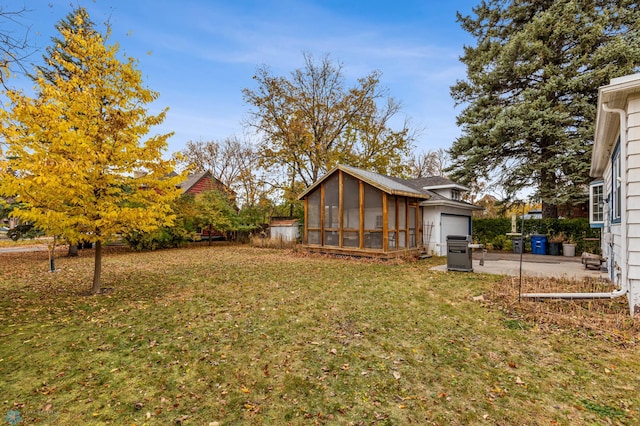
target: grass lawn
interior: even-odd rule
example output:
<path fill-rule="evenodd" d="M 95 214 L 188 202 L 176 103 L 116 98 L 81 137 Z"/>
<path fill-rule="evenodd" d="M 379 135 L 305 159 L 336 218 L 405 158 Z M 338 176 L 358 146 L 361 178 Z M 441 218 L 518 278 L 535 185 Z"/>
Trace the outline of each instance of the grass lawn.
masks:
<path fill-rule="evenodd" d="M 109 289 L 104 295 L 88 296 L 92 274 L 92 250 L 83 250 L 79 258 L 57 258 L 58 273 L 48 273 L 47 253 L 0 254 L 0 419 L 19 416 L 22 424 L 205 425 L 361 424 L 518 425 L 640 424 L 640 356 L 634 339 L 617 340 L 615 334 L 593 333 L 582 329 L 538 323 L 491 298 L 492 289 L 504 280 L 494 276 L 430 271 L 429 266 L 444 259 L 409 262 L 379 262 L 304 255 L 288 251 L 221 244 L 135 254 L 121 249 L 104 254 L 103 285 Z M 472 300 L 482 294 L 485 301 Z"/>

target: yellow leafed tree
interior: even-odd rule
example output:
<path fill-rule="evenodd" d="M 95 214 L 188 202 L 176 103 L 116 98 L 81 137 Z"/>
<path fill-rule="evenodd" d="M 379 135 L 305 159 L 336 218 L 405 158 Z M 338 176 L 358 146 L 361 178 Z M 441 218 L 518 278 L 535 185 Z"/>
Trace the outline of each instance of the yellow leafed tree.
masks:
<path fill-rule="evenodd" d="M 95 265 L 92 293 L 99 293 L 103 244 L 115 234 L 133 231 L 148 232 L 174 220 L 169 203 L 179 195 L 177 184 L 183 177 L 168 178 L 174 163 L 162 159 L 170 134 L 157 135 L 141 141 L 151 127 L 164 121 L 166 110 L 157 115 L 148 115 L 146 106 L 157 98 L 158 94 L 144 87 L 135 59 L 118 60 L 118 45 L 108 45 L 109 31 L 104 36 L 92 26 L 85 10 L 79 7 L 70 16 L 74 25 L 57 26 L 62 36 L 46 62 L 55 72 L 46 74 L 39 68 L 35 77 L 36 95 L 32 98 L 18 91 L 6 92 L 9 103 L 0 112 L 1 133 L 6 147 L 5 160 L 0 166 L 0 195 L 13 196 L 23 207 L 13 212 L 22 220 L 34 224 L 51 236 L 64 238 L 71 244 L 86 241 L 95 243 Z"/>

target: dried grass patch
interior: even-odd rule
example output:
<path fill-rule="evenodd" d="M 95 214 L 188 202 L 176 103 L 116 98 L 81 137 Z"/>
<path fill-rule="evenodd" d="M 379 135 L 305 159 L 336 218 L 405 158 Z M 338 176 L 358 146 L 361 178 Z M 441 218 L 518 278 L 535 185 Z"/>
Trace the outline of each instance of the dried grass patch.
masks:
<path fill-rule="evenodd" d="M 250 247 L 264 248 L 285 249 L 295 249 L 298 243 L 294 240 L 287 240 L 281 237 L 272 238 L 260 237 L 254 236 L 250 238 Z"/>
<path fill-rule="evenodd" d="M 640 319 L 631 317 L 627 300 L 625 296 L 612 299 L 581 300 L 535 299 L 520 298 L 518 294 L 535 293 L 581 293 L 610 292 L 614 290 L 610 282 L 600 279 L 586 278 L 582 280 L 563 278 L 523 276 L 521 281 L 519 277 L 507 277 L 495 284 L 486 296 L 508 313 L 514 319 L 536 324 L 540 328 L 551 331 L 575 332 L 597 337 L 624 345 L 637 345 L 640 341 Z"/>

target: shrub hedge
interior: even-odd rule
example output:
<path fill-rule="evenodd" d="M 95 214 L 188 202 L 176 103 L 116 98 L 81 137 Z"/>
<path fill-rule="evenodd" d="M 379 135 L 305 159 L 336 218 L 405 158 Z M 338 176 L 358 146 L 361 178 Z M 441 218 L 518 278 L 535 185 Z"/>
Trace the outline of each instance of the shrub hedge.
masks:
<path fill-rule="evenodd" d="M 174 248 L 184 246 L 190 241 L 194 241 L 194 233 L 191 232 L 180 226 L 162 228 L 150 233 L 146 233 L 134 232 L 122 237 L 133 251 L 144 251 L 168 248 Z"/>
<path fill-rule="evenodd" d="M 576 253 L 587 252 L 600 253 L 600 245 L 598 241 L 585 241 L 584 238 L 600 238 L 600 230 L 590 228 L 588 218 L 575 218 L 573 219 L 524 219 L 524 235 L 546 235 L 549 242 L 556 238 L 560 238 L 565 241 L 570 241 L 576 244 Z M 485 244 L 489 249 L 500 250 L 512 250 L 512 237 L 506 235 L 512 231 L 511 219 L 505 218 L 474 218 L 472 237 L 475 243 Z M 517 232 L 521 232 L 523 222 L 517 218 L 516 225 Z M 531 251 L 530 241 L 526 241 L 524 249 Z"/>

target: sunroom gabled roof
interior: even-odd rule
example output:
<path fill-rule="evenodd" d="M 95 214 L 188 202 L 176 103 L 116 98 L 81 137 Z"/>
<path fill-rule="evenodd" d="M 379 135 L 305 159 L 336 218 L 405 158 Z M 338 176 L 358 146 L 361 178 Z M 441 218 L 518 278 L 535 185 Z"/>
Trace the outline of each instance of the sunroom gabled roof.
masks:
<path fill-rule="evenodd" d="M 406 196 L 426 200 L 432 196 L 422 191 L 412 187 L 402 182 L 398 179 L 393 178 L 369 171 L 346 165 L 338 165 L 331 170 L 306 189 L 303 193 L 299 195 L 298 199 L 301 199 L 316 188 L 330 176 L 338 170 L 342 170 L 344 172 L 365 182 L 382 191 L 392 195 Z"/>

